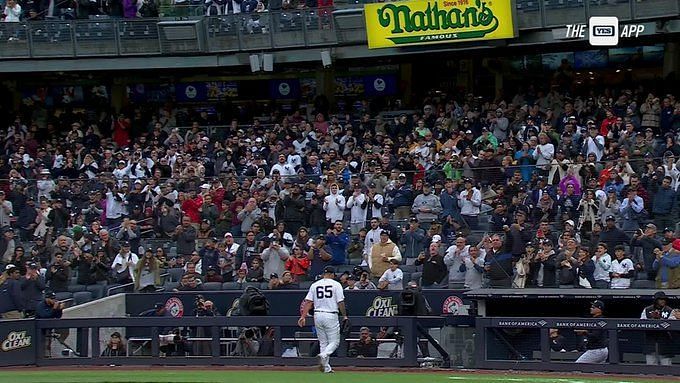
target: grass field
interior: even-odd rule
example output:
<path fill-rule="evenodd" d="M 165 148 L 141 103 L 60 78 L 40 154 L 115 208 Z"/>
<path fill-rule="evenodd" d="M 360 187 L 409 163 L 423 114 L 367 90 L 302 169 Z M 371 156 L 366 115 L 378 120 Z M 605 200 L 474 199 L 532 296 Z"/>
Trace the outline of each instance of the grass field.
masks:
<path fill-rule="evenodd" d="M 269 371 L 262 367 L 247 371 L 222 370 L 208 371 L 212 368 L 208 366 L 203 370 L 199 369 L 185 370 L 171 367 L 167 371 L 159 370 L 126 370 L 114 368 L 109 369 L 55 370 L 43 369 L 12 371 L 0 371 L 0 383 L 137 383 L 246 383 L 302 383 L 307 382 L 342 383 L 502 383 L 632 383 L 678 381 L 672 378 L 666 380 L 662 378 L 649 379 L 628 377 L 576 376 L 527 375 L 514 373 L 498 374 L 478 373 L 461 373 L 441 371 L 423 372 L 379 372 L 357 371 L 339 371 L 334 374 L 323 374 L 317 371 Z"/>

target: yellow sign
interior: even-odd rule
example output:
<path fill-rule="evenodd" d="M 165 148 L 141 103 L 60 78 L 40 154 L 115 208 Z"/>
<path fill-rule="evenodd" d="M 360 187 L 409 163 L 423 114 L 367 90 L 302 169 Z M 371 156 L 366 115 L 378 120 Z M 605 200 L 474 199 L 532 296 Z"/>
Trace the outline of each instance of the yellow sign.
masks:
<path fill-rule="evenodd" d="M 369 49 L 449 42 L 513 38 L 515 34 L 511 1 L 505 0 L 414 0 L 389 3 L 366 4 L 364 9 Z"/>

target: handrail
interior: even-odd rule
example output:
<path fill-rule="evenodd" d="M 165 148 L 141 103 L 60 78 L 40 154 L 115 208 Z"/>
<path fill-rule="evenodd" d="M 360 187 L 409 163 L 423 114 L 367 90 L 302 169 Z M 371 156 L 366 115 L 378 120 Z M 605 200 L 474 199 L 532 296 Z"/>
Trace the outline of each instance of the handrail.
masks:
<path fill-rule="evenodd" d="M 300 48 L 318 46 L 333 46 L 339 43 L 353 45 L 365 45 L 365 37 L 361 36 L 343 40 L 345 32 L 365 28 L 364 23 L 345 28 L 334 16 L 350 17 L 354 16 L 361 20 L 362 4 L 340 5 L 334 8 L 329 22 L 333 28 L 323 29 L 323 34 L 330 38 L 317 38 L 322 30 L 315 28 L 316 23 L 297 22 L 290 24 L 276 34 L 270 33 L 266 27 L 270 20 L 285 21 L 285 15 L 300 14 L 304 17 L 318 17 L 317 8 L 308 8 L 271 12 L 206 16 L 198 11 L 202 6 L 192 8 L 197 15 L 176 15 L 170 18 L 110 19 L 67 20 L 59 21 L 24 21 L 17 23 L 1 23 L 0 36 L 10 38 L 11 43 L 5 44 L 9 49 L 1 50 L 0 57 L 13 58 L 48 57 L 76 57 L 110 55 L 120 56 L 158 54 L 167 55 L 188 53 L 178 46 L 178 51 L 165 50 L 174 43 L 165 39 L 164 34 L 158 32 L 157 24 L 162 21 L 192 18 L 200 21 L 203 25 L 196 27 L 203 30 L 193 35 L 181 37 L 193 44 L 192 51 L 208 54 L 219 52 L 275 50 L 281 48 Z M 620 20 L 635 21 L 674 17 L 679 15 L 678 1 L 669 0 L 651 7 L 643 7 L 636 4 L 636 0 L 627 0 L 628 7 L 615 7 L 621 4 L 599 6 L 593 10 L 589 0 L 581 2 L 571 1 L 554 5 L 539 1 L 519 1 L 515 3 L 517 30 L 547 29 L 564 25 L 563 20 L 567 19 L 577 23 L 586 23 L 592 13 L 601 14 L 603 6 L 612 6 L 612 13 L 620 13 Z M 97 41 L 105 40 L 114 45 L 100 44 L 107 47 L 78 49 L 78 43 L 94 37 L 77 36 L 74 29 L 81 24 L 113 26 L 106 36 L 96 36 Z M 148 24 L 148 29 L 142 33 L 128 33 L 128 27 L 136 24 Z M 262 22 L 265 27 L 253 34 L 253 20 Z M 287 29 L 296 34 L 302 32 L 305 38 L 284 37 Z M 182 11 L 189 8 L 167 8 Z M 213 20 L 217 21 L 216 25 L 210 26 Z M 261 34 L 269 34 L 264 39 Z"/>
<path fill-rule="evenodd" d="M 112 287 L 108 289 L 107 290 L 107 296 L 111 296 L 112 295 L 111 292 L 113 291 L 120 290 L 124 291 L 125 288 L 132 287 L 134 286 L 134 282 L 130 283 L 129 283 Z"/>

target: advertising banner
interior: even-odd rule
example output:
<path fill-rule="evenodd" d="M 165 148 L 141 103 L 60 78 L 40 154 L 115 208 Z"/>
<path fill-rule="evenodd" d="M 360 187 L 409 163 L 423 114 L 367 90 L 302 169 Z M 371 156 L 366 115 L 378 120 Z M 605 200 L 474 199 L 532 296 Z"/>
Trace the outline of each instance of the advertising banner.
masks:
<path fill-rule="evenodd" d="M 397 92 L 397 80 L 396 75 L 390 74 L 385 75 L 372 75 L 364 77 L 364 88 L 366 96 L 382 96 L 395 95 Z"/>
<path fill-rule="evenodd" d="M 0 321 L 0 367 L 11 366 L 19 366 L 36 364 L 36 353 L 34 349 L 36 344 L 35 324 L 34 320 L 18 320 L 14 321 Z"/>
<path fill-rule="evenodd" d="M 400 298 L 400 291 L 359 290 L 358 291 L 347 291 L 345 295 L 347 308 L 350 315 L 355 316 L 375 316 L 380 317 L 397 315 Z M 144 311 L 154 307 L 155 303 L 163 303 L 167 310 L 166 315 L 177 317 L 186 316 L 193 316 L 196 294 L 192 293 L 160 294 L 126 294 L 126 311 L 131 316 L 135 316 Z M 425 290 L 424 294 L 432 308 L 432 315 L 468 315 L 469 300 L 463 298 L 463 292 L 452 290 Z M 294 316 L 299 315 L 299 309 L 307 291 L 272 291 L 262 290 L 270 304 L 270 316 Z M 200 292 L 205 298 L 213 301 L 216 309 L 223 315 L 227 314 L 238 305 L 238 300 L 243 292 L 235 290 L 218 292 L 204 291 Z"/>
<path fill-rule="evenodd" d="M 300 81 L 297 79 L 284 79 L 280 80 L 270 80 L 270 97 L 273 99 L 298 99 L 300 96 Z"/>
<path fill-rule="evenodd" d="M 504 39 L 516 37 L 511 1 L 453 0 L 413 0 L 393 3 L 366 4 L 364 10 L 369 49 L 439 43 L 481 40 Z"/>

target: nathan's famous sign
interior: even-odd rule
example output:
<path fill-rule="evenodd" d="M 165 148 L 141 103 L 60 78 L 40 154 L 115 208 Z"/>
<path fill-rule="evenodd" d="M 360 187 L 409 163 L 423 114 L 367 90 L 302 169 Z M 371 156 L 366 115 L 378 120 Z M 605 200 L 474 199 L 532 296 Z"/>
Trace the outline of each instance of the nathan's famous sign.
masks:
<path fill-rule="evenodd" d="M 432 0 L 428 1 L 415 0 L 390 3 L 367 4 L 364 9 L 369 48 L 378 48 L 448 42 L 478 40 L 514 38 L 515 32 L 512 15 L 511 2 L 506 0 Z"/>

